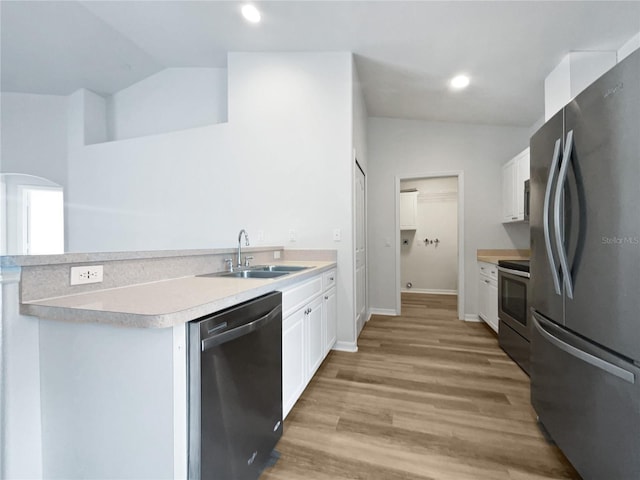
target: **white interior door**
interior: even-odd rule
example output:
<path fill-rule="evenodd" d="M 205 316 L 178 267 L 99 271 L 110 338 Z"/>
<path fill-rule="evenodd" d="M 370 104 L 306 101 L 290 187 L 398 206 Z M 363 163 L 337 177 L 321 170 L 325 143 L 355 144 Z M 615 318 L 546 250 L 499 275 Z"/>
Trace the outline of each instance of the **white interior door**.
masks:
<path fill-rule="evenodd" d="M 366 277 L 366 207 L 365 184 L 365 175 L 356 162 L 355 174 L 356 220 L 355 249 L 356 269 L 355 273 L 356 285 L 356 319 L 357 335 L 359 335 L 367 318 Z"/>

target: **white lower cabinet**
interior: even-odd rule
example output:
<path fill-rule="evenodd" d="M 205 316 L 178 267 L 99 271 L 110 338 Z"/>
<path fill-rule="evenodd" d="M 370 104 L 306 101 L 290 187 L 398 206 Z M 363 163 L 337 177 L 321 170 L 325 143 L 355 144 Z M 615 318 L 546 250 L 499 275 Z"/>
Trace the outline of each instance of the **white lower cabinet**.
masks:
<path fill-rule="evenodd" d="M 323 310 L 325 330 L 325 350 L 324 348 L 325 355 L 331 350 L 337 339 L 337 305 L 336 288 L 334 287 L 327 291 L 324 295 L 324 303 Z"/>
<path fill-rule="evenodd" d="M 478 316 L 487 323 L 494 331 L 498 332 L 498 298 L 497 275 L 497 266 L 486 262 L 478 262 L 479 267 L 478 284 Z"/>
<path fill-rule="evenodd" d="M 317 297 L 313 302 L 309 304 L 305 318 L 305 322 L 308 328 L 307 371 L 306 380 L 309 381 L 322 362 L 325 355 L 323 329 L 323 297 Z"/>
<path fill-rule="evenodd" d="M 304 389 L 306 385 L 305 350 L 304 346 L 305 340 L 305 324 L 304 319 L 305 315 L 303 310 L 300 310 L 283 320 L 282 361 L 283 416 L 289 412 Z"/>
<path fill-rule="evenodd" d="M 283 290 L 283 335 L 282 350 L 283 372 L 283 419 L 288 414 L 319 367 L 336 340 L 336 305 L 335 270 L 317 276 Z"/>

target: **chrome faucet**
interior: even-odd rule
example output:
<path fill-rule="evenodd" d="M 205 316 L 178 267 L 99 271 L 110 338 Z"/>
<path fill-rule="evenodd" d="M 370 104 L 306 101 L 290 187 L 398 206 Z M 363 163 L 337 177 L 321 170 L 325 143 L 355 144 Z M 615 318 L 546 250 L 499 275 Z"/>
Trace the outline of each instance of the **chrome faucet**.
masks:
<path fill-rule="evenodd" d="M 243 229 L 239 232 L 238 239 L 238 246 L 237 261 L 237 265 L 238 267 L 242 267 L 241 251 L 241 244 L 242 236 L 244 233 L 245 239 L 245 246 L 249 246 L 249 238 L 247 233 L 245 229 Z"/>

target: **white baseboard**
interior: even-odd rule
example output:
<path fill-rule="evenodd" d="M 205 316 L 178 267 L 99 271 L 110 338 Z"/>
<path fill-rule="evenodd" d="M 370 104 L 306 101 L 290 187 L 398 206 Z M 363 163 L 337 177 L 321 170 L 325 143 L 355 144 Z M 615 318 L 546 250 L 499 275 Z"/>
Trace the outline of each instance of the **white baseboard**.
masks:
<path fill-rule="evenodd" d="M 348 352 L 357 352 L 358 350 L 357 343 L 353 342 L 346 342 L 336 341 L 332 348 L 334 350 Z"/>
<path fill-rule="evenodd" d="M 393 316 L 398 316 L 398 314 L 396 310 L 388 309 L 370 308 L 370 312 L 369 310 L 370 315 L 374 315 Z"/>
<path fill-rule="evenodd" d="M 465 314 L 464 317 L 464 321 L 471 322 L 482 322 L 485 320 L 483 320 L 476 314 Z"/>
<path fill-rule="evenodd" d="M 409 289 L 401 289 L 401 293 L 414 293 L 427 294 L 450 295 L 457 295 L 457 290 L 437 289 L 426 289 L 413 288 Z"/>

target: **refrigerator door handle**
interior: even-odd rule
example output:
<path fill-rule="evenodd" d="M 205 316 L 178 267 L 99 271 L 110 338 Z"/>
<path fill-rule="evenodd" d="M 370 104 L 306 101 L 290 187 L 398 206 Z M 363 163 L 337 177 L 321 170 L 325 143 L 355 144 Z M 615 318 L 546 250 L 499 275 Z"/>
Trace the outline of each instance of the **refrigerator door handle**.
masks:
<path fill-rule="evenodd" d="M 553 185 L 553 181 L 558 164 L 560 155 L 561 138 L 558 138 L 555 144 L 554 151 L 550 168 L 545 192 L 543 212 L 543 227 L 546 250 L 551 271 L 555 291 L 557 295 L 561 295 L 560 282 L 557 266 L 555 264 L 550 235 L 549 208 L 551 196 L 551 190 Z"/>
<path fill-rule="evenodd" d="M 617 377 L 631 384 L 635 384 L 635 375 L 631 372 L 575 347 L 556 337 L 545 329 L 537 315 L 532 314 L 534 328 L 547 340 L 559 349 L 576 358 Z"/>
<path fill-rule="evenodd" d="M 567 133 L 561 166 L 555 193 L 554 210 L 554 221 L 556 241 L 556 247 L 558 252 L 567 297 L 573 300 L 573 287 L 571 273 L 568 263 L 567 255 L 563 243 L 563 239 L 561 225 L 561 202 L 564 191 L 564 186 L 566 181 L 568 168 L 571 159 L 573 144 L 573 129 Z"/>

